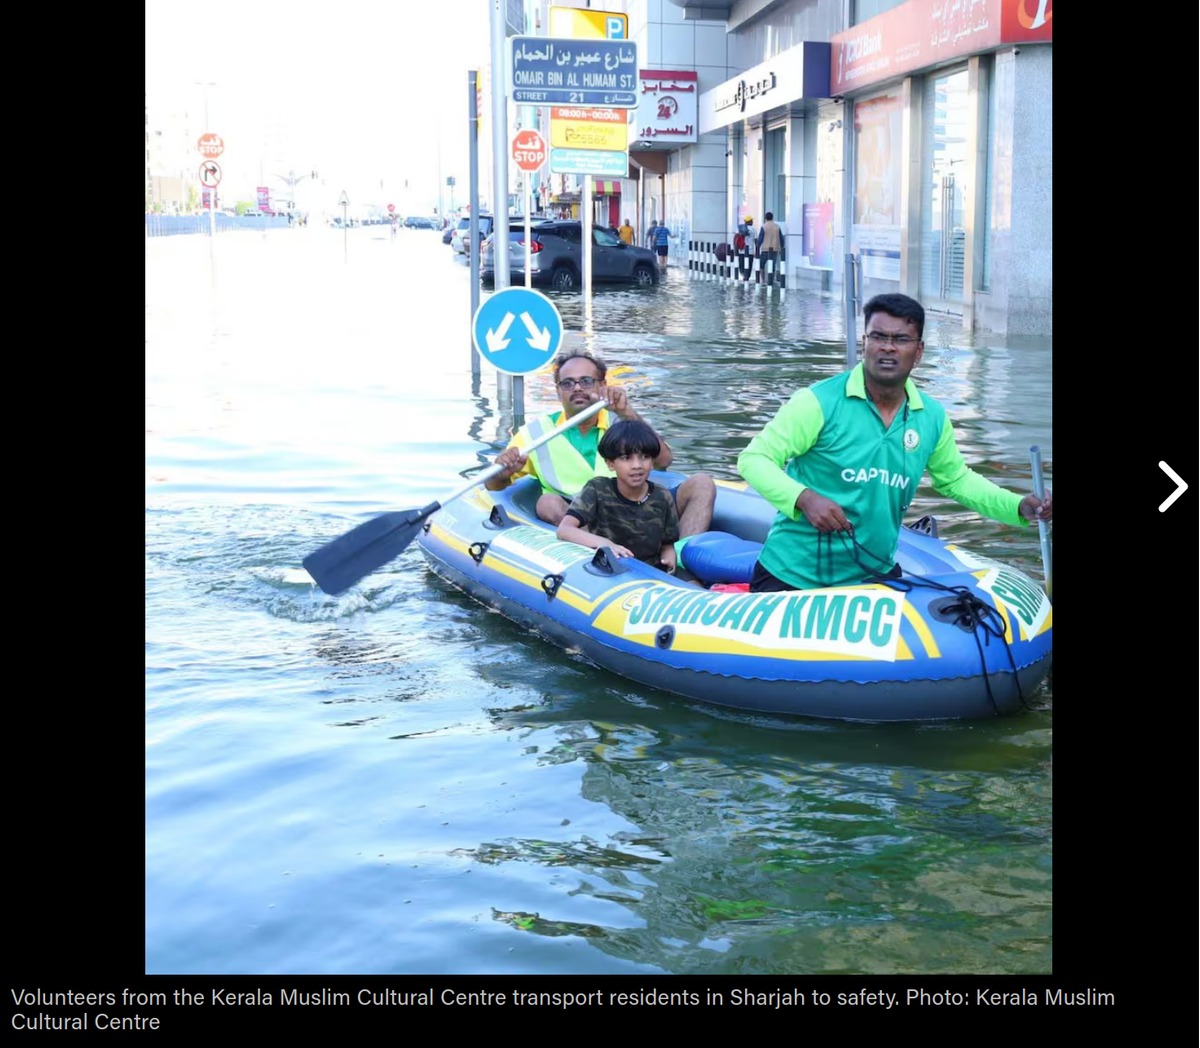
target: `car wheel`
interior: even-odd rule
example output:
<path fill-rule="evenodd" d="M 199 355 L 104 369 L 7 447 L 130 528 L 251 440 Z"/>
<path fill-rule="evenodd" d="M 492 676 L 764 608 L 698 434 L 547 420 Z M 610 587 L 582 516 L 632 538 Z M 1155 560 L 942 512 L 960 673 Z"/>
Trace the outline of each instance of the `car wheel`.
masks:
<path fill-rule="evenodd" d="M 638 265 L 634 271 L 634 281 L 640 286 L 652 286 L 655 282 L 655 275 L 652 269 L 646 265 Z"/>
<path fill-rule="evenodd" d="M 551 283 L 552 287 L 557 290 L 572 290 L 576 288 L 578 284 L 574 271 L 565 266 L 559 266 L 553 271 Z"/>

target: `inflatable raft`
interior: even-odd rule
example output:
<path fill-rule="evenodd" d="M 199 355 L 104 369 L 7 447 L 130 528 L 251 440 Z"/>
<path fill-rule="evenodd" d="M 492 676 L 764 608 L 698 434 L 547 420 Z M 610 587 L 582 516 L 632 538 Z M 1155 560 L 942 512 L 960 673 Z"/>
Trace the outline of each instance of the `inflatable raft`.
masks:
<path fill-rule="evenodd" d="M 903 576 L 869 584 L 779 593 L 742 593 L 775 511 L 753 490 L 719 483 L 711 531 L 688 540 L 680 562 L 698 582 L 675 577 L 636 561 L 562 541 L 533 512 L 540 486 L 530 477 L 499 493 L 476 488 L 429 518 L 417 540 L 432 571 L 466 593 L 558 645 L 582 653 L 596 665 L 646 685 L 702 701 L 745 710 L 850 720 L 895 721 L 991 717 L 1021 710 L 1052 666 L 1052 607 L 1041 587 L 1016 569 L 939 540 L 931 517 L 902 529 L 897 560 Z M 684 476 L 655 472 L 651 479 L 673 490 Z"/>

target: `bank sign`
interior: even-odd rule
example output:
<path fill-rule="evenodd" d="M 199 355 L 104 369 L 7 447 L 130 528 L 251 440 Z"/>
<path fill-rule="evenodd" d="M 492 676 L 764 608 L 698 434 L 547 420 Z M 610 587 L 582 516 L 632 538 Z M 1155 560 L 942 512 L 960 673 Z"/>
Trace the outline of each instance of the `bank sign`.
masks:
<path fill-rule="evenodd" d="M 830 95 L 840 95 L 953 59 L 1011 44 L 1052 42 L 1052 0 L 911 0 L 833 36 Z"/>
<path fill-rule="evenodd" d="M 515 37 L 511 41 L 511 97 L 514 103 L 525 104 L 597 107 L 627 109 L 636 108 L 638 103 L 638 51 L 636 43 L 627 40 Z"/>

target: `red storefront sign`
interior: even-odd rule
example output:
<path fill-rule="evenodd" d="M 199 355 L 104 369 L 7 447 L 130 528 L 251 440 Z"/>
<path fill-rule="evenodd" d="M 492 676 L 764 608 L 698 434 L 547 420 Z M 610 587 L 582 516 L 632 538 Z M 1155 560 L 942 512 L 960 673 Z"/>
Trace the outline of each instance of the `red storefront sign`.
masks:
<path fill-rule="evenodd" d="M 830 96 L 840 96 L 950 59 L 991 50 L 1004 44 L 1052 42 L 1052 0 L 911 0 L 831 38 Z"/>

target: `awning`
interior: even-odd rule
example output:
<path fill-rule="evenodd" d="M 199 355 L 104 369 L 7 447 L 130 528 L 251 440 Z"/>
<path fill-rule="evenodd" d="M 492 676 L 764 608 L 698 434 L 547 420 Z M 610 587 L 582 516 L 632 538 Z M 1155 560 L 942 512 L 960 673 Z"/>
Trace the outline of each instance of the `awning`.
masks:
<path fill-rule="evenodd" d="M 620 185 L 620 181 L 614 180 L 609 180 L 593 179 L 594 191 L 594 195 L 620 195 L 621 190 Z"/>

